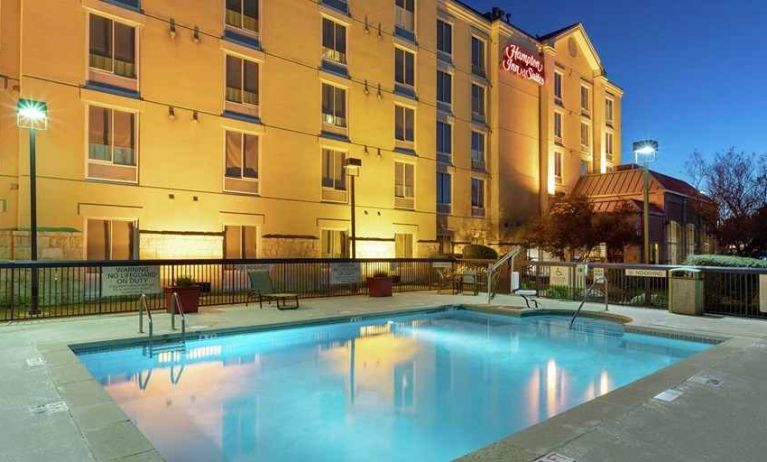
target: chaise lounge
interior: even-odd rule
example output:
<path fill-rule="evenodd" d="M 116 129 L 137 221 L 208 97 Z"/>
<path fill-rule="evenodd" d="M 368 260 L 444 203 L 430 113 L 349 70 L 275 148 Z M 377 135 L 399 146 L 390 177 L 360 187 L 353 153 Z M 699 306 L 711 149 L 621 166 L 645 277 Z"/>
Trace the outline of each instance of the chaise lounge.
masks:
<path fill-rule="evenodd" d="M 248 275 L 250 283 L 250 291 L 246 303 L 246 307 L 251 300 L 258 299 L 259 307 L 263 309 L 263 302 L 266 301 L 269 303 L 276 301 L 278 310 L 299 309 L 299 299 L 297 294 L 285 293 L 275 293 L 270 274 L 266 271 L 250 271 Z M 294 300 L 296 305 L 287 307 L 287 300 Z M 282 300 L 282 306 L 279 305 Z"/>

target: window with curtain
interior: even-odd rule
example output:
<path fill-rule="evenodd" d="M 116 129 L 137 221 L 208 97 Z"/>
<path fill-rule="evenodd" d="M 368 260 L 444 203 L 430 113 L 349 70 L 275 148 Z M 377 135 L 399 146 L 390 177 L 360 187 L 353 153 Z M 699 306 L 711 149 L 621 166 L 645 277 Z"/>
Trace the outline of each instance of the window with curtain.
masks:
<path fill-rule="evenodd" d="M 257 226 L 244 226 L 234 225 L 234 226 L 224 226 L 224 258 L 230 259 L 253 258 L 257 258 Z"/>
<path fill-rule="evenodd" d="M 322 170 L 323 170 L 322 181 L 323 188 L 333 189 L 339 191 L 346 191 L 346 176 L 344 170 L 344 163 L 346 156 L 345 152 L 329 149 L 323 149 Z"/>
<path fill-rule="evenodd" d="M 226 55 L 226 101 L 228 102 L 253 106 L 258 106 L 259 102 L 259 67 L 258 63 L 230 55 Z"/>
<path fill-rule="evenodd" d="M 258 136 L 234 131 L 226 131 L 226 177 L 247 180 L 258 180 L 259 176 L 258 170 L 259 154 L 259 141 Z"/>
<path fill-rule="evenodd" d="M 128 260 L 137 258 L 137 251 L 135 244 L 136 223 L 131 221 L 117 220 L 88 219 L 86 226 L 87 230 L 86 257 L 89 260 Z"/>
<path fill-rule="evenodd" d="M 323 58 L 341 64 L 346 64 L 346 55 L 347 51 L 346 38 L 346 27 L 327 18 L 322 18 L 322 32 Z"/>
<path fill-rule="evenodd" d="M 395 139 L 398 141 L 408 143 L 413 143 L 415 130 L 414 123 L 415 113 L 414 109 L 405 106 L 395 105 Z"/>
<path fill-rule="evenodd" d="M 451 24 L 441 20 L 437 20 L 437 47 L 438 51 L 447 55 L 452 55 L 452 26 Z"/>
<path fill-rule="evenodd" d="M 89 160 L 112 163 L 117 165 L 136 166 L 136 114 L 97 106 L 89 106 L 88 134 L 89 142 L 88 150 Z"/>
<path fill-rule="evenodd" d="M 257 34 L 259 31 L 259 0 L 226 0 L 226 17 L 225 21 L 227 26 L 235 28 L 251 34 Z"/>
<path fill-rule="evenodd" d="M 131 26 L 96 15 L 91 13 L 89 20 L 90 52 L 89 64 L 91 68 L 111 73 L 121 77 L 136 78 L 136 49 L 135 28 Z"/>
<path fill-rule="evenodd" d="M 409 87 L 415 87 L 415 54 L 401 48 L 395 48 L 395 83 Z"/>
<path fill-rule="evenodd" d="M 323 124 L 327 127 L 338 129 L 346 129 L 347 125 L 346 108 L 346 90 L 323 82 L 322 87 L 322 108 Z"/>
<path fill-rule="evenodd" d="M 414 199 L 414 165 L 412 164 L 401 162 L 395 162 L 395 197 L 399 198 L 410 199 Z"/>

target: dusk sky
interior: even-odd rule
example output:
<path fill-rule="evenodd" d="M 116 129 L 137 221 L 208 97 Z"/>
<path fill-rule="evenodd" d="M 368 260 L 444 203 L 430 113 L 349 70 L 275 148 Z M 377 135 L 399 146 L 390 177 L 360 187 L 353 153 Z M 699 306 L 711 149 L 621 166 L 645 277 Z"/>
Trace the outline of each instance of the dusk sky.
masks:
<path fill-rule="evenodd" d="M 767 2 L 756 0 L 738 0 L 726 2 L 707 0 L 464 0 L 483 12 L 496 5 L 510 13 L 513 24 L 535 35 L 540 35 L 579 21 L 583 23 L 600 55 L 610 79 L 625 90 L 623 110 L 623 158 L 626 163 L 631 157 L 631 142 L 636 139 L 655 138 L 660 142 L 660 158 L 653 168 L 675 176 L 685 176 L 684 162 L 695 148 L 708 155 L 733 146 L 742 151 L 767 152 L 765 113 L 767 106 L 767 34 L 763 33 L 767 18 Z"/>

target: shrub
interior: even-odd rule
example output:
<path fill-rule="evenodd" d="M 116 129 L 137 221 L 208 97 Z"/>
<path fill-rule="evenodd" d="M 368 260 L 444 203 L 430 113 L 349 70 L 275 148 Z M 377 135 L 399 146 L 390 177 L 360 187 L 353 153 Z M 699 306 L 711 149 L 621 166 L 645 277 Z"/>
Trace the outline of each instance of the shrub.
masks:
<path fill-rule="evenodd" d="M 178 278 L 177 278 L 175 286 L 181 288 L 186 287 L 190 287 L 195 285 L 195 282 L 193 278 L 186 276 L 182 276 Z"/>
<path fill-rule="evenodd" d="M 685 262 L 686 265 L 701 266 L 728 267 L 753 268 L 763 268 L 767 269 L 767 261 L 752 258 L 724 255 L 690 255 Z"/>
<path fill-rule="evenodd" d="M 471 244 L 473 245 L 466 245 L 463 249 L 462 255 L 464 259 L 474 259 L 497 260 L 499 256 L 495 250 L 487 246 L 479 245 Z"/>

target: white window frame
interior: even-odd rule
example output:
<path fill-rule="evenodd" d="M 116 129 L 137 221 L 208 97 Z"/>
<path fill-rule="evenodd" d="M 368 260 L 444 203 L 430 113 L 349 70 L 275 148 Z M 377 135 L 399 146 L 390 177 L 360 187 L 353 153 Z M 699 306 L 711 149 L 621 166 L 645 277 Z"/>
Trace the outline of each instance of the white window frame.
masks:
<path fill-rule="evenodd" d="M 329 202 L 346 203 L 348 198 L 348 178 L 343 164 L 350 154 L 347 151 L 324 145 L 321 149 L 321 179 L 320 183 L 323 194 L 322 198 L 323 202 Z M 337 156 L 339 153 L 342 157 L 341 162 L 341 174 L 342 178 L 340 179 L 343 183 L 343 189 L 336 188 L 336 184 L 339 179 L 333 177 L 334 186 L 331 187 L 324 184 L 325 174 L 325 159 L 326 151 L 333 153 L 333 158 L 334 167 L 331 171 L 335 172 L 336 162 L 338 161 Z"/>
<path fill-rule="evenodd" d="M 558 105 L 563 105 L 564 95 L 564 73 L 559 70 L 554 70 L 553 87 L 553 93 L 555 101 Z"/>
<path fill-rule="evenodd" d="M 263 69 L 261 61 L 233 53 L 224 53 L 224 99 L 225 109 L 240 113 L 241 112 L 256 117 L 260 117 L 260 107 Z M 228 70 L 227 62 L 229 57 L 240 60 L 240 77 L 243 87 L 239 89 L 241 101 L 229 100 L 229 88 L 227 84 Z M 258 74 L 256 81 L 257 88 L 256 99 L 256 104 L 245 101 L 245 62 L 247 61 L 256 65 Z"/>
<path fill-rule="evenodd" d="M 612 127 L 614 122 L 615 99 L 609 96 L 605 100 L 605 122 L 608 127 Z"/>
<path fill-rule="evenodd" d="M 86 30 L 85 53 L 87 57 L 86 64 L 86 79 L 101 83 L 111 84 L 116 86 L 138 92 L 140 85 L 140 61 L 139 57 L 140 53 L 140 30 L 138 24 L 120 20 L 113 17 L 95 12 L 89 12 L 87 17 Z M 112 21 L 112 60 L 114 69 L 114 23 L 117 23 L 134 28 L 134 63 L 135 77 L 130 77 L 124 76 L 99 68 L 91 66 L 90 62 L 91 50 L 90 52 L 91 34 L 90 20 L 91 16 L 95 16 Z"/>
<path fill-rule="evenodd" d="M 563 144 L 564 136 L 564 114 L 559 111 L 555 111 L 554 114 L 553 127 L 553 131 L 555 142 L 559 144 Z"/>
<path fill-rule="evenodd" d="M 445 24 L 450 30 L 450 53 L 443 50 L 440 50 L 438 44 L 437 47 L 437 51 L 442 54 L 448 57 L 452 58 L 454 50 L 454 24 L 446 19 L 438 17 L 437 20 L 437 44 L 439 43 L 439 23 Z"/>
<path fill-rule="evenodd" d="M 395 15 L 395 26 L 400 28 L 415 35 L 417 26 L 417 0 L 412 0 L 413 8 L 413 12 L 401 7 L 394 1 Z M 409 27 L 406 27 L 405 21 L 413 24 Z"/>
<path fill-rule="evenodd" d="M 441 104 L 451 108 L 453 104 L 454 82 L 454 77 L 452 73 L 445 70 L 437 69 L 437 103 Z M 448 95 L 449 101 L 445 101 L 441 100 L 441 96 L 439 91 L 441 79 L 441 74 L 447 76 L 450 86 L 450 90 Z"/>
<path fill-rule="evenodd" d="M 417 113 L 416 108 L 403 104 L 395 103 L 395 138 L 396 144 L 401 145 L 408 148 L 412 148 L 415 144 L 417 137 L 416 129 L 417 123 Z M 401 139 L 397 138 L 398 134 L 397 133 L 396 125 L 397 115 L 397 108 L 402 108 L 403 112 L 402 111 L 403 118 L 404 136 L 407 132 L 405 125 L 407 118 L 405 115 L 407 111 L 412 111 L 413 117 L 413 128 L 412 126 L 413 140 Z"/>
<path fill-rule="evenodd" d="M 354 243 L 350 239 L 349 229 L 345 228 L 320 228 L 320 254 L 321 258 L 327 258 L 340 259 L 349 258 L 351 247 Z M 334 255 L 331 253 L 326 254 L 325 251 L 326 244 L 323 240 L 326 231 L 332 235 L 334 233 L 344 233 L 345 241 L 345 248 L 341 255 Z"/>
<path fill-rule="evenodd" d="M 86 179 L 90 180 L 131 184 L 139 184 L 140 150 L 140 112 L 134 109 L 103 104 L 86 104 L 85 109 L 85 175 Z M 114 135 L 110 133 L 110 146 L 111 160 L 107 161 L 90 158 L 90 106 L 106 109 L 112 111 L 111 121 L 114 119 L 114 111 L 124 112 L 133 114 L 134 118 L 134 151 L 135 165 L 126 165 L 114 163 Z M 111 166 L 115 166 L 121 168 L 130 168 L 136 171 L 136 180 L 127 180 L 113 179 L 89 175 L 89 163 Z M 114 130 L 114 122 L 110 125 Z"/>
<path fill-rule="evenodd" d="M 589 117 L 591 113 L 591 93 L 592 91 L 590 86 L 585 84 L 581 84 L 581 92 L 580 96 L 581 102 L 580 100 L 581 111 L 582 115 Z M 585 100 L 583 99 L 585 95 Z"/>
<path fill-rule="evenodd" d="M 605 131 L 605 158 L 607 162 L 614 162 L 614 134 L 609 131 Z"/>
<path fill-rule="evenodd" d="M 223 3 L 224 13 L 224 28 L 249 36 L 256 38 L 259 38 L 261 33 L 261 28 L 262 14 L 263 12 L 261 0 L 257 0 L 257 6 L 258 16 L 256 19 L 257 25 L 255 31 L 231 24 L 227 23 L 227 16 L 228 12 L 225 0 Z M 241 0 L 240 12 L 238 13 L 241 17 L 244 16 L 244 4 L 245 0 Z"/>
<path fill-rule="evenodd" d="M 589 122 L 585 120 L 582 120 L 580 126 L 580 141 L 581 147 L 584 152 L 588 152 L 591 148 L 591 126 Z"/>
<path fill-rule="evenodd" d="M 471 87 L 471 106 L 472 118 L 476 120 L 483 121 L 487 121 L 487 89 L 485 85 L 476 82 L 472 82 Z M 474 90 L 475 86 L 481 90 L 482 98 L 481 102 L 482 106 L 482 114 L 475 112 L 474 103 L 475 102 L 474 95 Z"/>
<path fill-rule="evenodd" d="M 562 184 L 563 180 L 564 160 L 564 154 L 560 151 L 555 151 L 553 157 L 553 172 L 556 184 Z"/>
<path fill-rule="evenodd" d="M 435 191 L 436 193 L 436 202 L 438 207 L 438 213 L 447 214 L 451 213 L 448 211 L 440 211 L 440 206 L 444 207 L 452 207 L 453 199 L 453 176 L 451 173 L 443 171 L 437 171 L 437 183 Z M 441 202 L 440 191 L 440 187 L 444 184 L 438 180 L 440 180 L 440 176 L 446 175 L 448 180 L 449 188 L 448 202 Z"/>
<path fill-rule="evenodd" d="M 323 80 L 321 83 L 320 99 L 322 126 L 324 130 L 337 133 L 347 133 L 349 129 L 349 93 L 347 88 L 328 81 Z M 323 111 L 324 104 L 322 99 L 324 95 L 324 88 L 326 85 L 334 89 L 333 98 L 333 114 L 325 114 Z M 337 108 L 335 105 L 335 92 L 340 90 L 344 92 L 344 98 L 345 118 L 342 118 L 337 115 Z M 336 121 L 343 120 L 343 125 L 339 125 Z"/>
<path fill-rule="evenodd" d="M 97 260 L 88 260 L 88 242 L 90 237 L 88 221 L 104 221 L 109 223 L 109 236 L 106 238 L 109 240 L 108 255 L 107 261 L 127 261 L 138 260 L 140 256 L 140 240 L 138 239 L 139 229 L 139 222 L 136 218 L 122 217 L 89 216 L 84 218 L 83 227 L 84 231 L 83 236 L 84 240 L 83 244 L 83 260 L 87 262 L 90 261 L 99 261 Z M 133 241 L 129 243 L 132 253 L 131 258 L 127 260 L 113 260 L 113 249 L 112 245 L 113 221 L 132 223 L 134 232 Z"/>
<path fill-rule="evenodd" d="M 485 179 L 474 176 L 471 177 L 470 192 L 471 196 L 470 199 L 470 203 L 472 211 L 472 216 L 477 217 L 483 217 L 486 215 L 487 203 L 487 187 Z M 474 185 L 476 181 L 481 187 L 481 195 L 482 203 L 478 205 L 475 205 L 474 200 Z"/>
<path fill-rule="evenodd" d="M 394 194 L 395 198 L 415 201 L 416 193 L 416 165 L 413 163 L 396 160 L 394 164 L 395 172 L 395 190 Z M 401 168 L 402 170 L 402 176 L 404 183 L 401 187 L 402 189 L 402 194 L 398 196 L 397 186 L 397 170 Z M 412 190 L 410 195 L 407 194 L 407 175 L 408 171 L 412 172 Z"/>
<path fill-rule="evenodd" d="M 441 157 L 447 157 L 447 163 L 451 163 L 453 154 L 454 142 L 454 129 L 453 124 L 447 121 L 443 120 L 438 120 L 436 126 L 437 143 L 436 144 L 438 159 L 439 161 Z M 439 128 L 440 124 L 442 124 L 449 127 L 450 135 L 449 137 L 450 149 L 449 151 L 440 151 L 439 148 L 441 138 Z"/>
<path fill-rule="evenodd" d="M 416 87 L 417 77 L 417 55 L 415 51 L 403 46 L 395 46 L 395 58 L 394 62 L 395 66 L 394 78 L 395 84 L 414 91 Z M 399 52 L 403 53 L 403 78 L 407 81 L 403 82 L 399 82 L 397 79 L 397 53 Z M 408 72 L 407 59 L 405 59 L 408 54 L 412 56 L 412 83 L 407 83 Z"/>
<path fill-rule="evenodd" d="M 487 65 L 488 57 L 488 48 L 486 39 L 475 34 L 471 34 L 470 45 L 470 57 L 471 71 L 472 75 L 483 77 L 487 77 L 488 63 Z M 481 44 L 482 56 L 481 68 L 476 68 L 474 61 L 474 40 L 476 40 Z"/>
<path fill-rule="evenodd" d="M 246 225 L 234 223 L 224 223 L 222 231 L 224 235 L 223 250 L 223 256 L 226 260 L 228 258 L 237 259 L 246 259 L 259 258 L 261 255 L 261 227 L 256 225 Z M 238 237 L 239 245 L 239 257 L 227 257 L 226 254 L 227 247 L 226 246 L 226 227 L 237 227 L 241 229 Z M 256 257 L 246 257 L 244 253 L 245 233 L 245 228 L 255 228 L 255 233 Z"/>
<path fill-rule="evenodd" d="M 256 195 L 260 195 L 261 191 L 261 183 L 263 135 L 259 133 L 224 127 L 223 140 L 223 168 L 223 191 L 229 193 Z M 240 159 L 243 173 L 244 171 L 244 154 L 244 139 L 246 135 L 251 136 L 255 136 L 258 142 L 258 161 L 257 170 L 258 178 L 245 177 L 241 175 L 239 178 L 227 176 L 226 172 L 227 166 L 227 134 L 230 132 L 240 134 L 241 140 L 241 146 Z M 255 184 L 255 191 L 246 191 L 226 187 L 227 179 Z"/>
<path fill-rule="evenodd" d="M 320 39 L 322 52 L 322 59 L 337 65 L 346 66 L 348 65 L 349 33 L 349 29 L 348 24 L 341 22 L 330 16 L 322 14 L 321 17 L 321 35 Z M 334 37 L 333 44 L 334 48 L 327 48 L 324 44 L 324 24 L 326 20 L 334 25 Z M 347 49 L 343 53 L 335 49 L 337 36 L 336 33 L 339 26 L 343 28 L 344 34 L 344 41 Z"/>
<path fill-rule="evenodd" d="M 472 129 L 470 135 L 470 144 L 471 164 L 472 170 L 479 171 L 486 171 L 487 165 L 487 141 L 488 143 L 487 135 L 484 131 Z M 482 156 L 480 160 L 475 159 L 475 152 L 477 152 L 474 148 L 474 136 L 475 134 L 480 136 L 482 140 L 481 152 Z"/>

